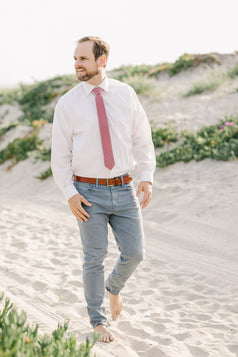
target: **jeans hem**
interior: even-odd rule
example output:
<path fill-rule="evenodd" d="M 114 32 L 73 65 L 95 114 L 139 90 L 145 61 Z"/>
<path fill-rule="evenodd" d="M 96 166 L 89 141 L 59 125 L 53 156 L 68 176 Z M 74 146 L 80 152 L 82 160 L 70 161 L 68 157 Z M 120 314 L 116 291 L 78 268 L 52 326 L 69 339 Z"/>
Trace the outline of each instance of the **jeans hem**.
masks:
<path fill-rule="evenodd" d="M 118 290 L 115 292 L 111 291 L 107 286 L 105 288 L 107 291 L 113 295 L 119 295 L 120 291 L 120 289 L 118 292 Z"/>
<path fill-rule="evenodd" d="M 108 321 L 107 323 L 107 321 L 103 321 L 103 322 L 92 323 L 93 328 L 96 328 L 98 325 L 107 326 Z"/>

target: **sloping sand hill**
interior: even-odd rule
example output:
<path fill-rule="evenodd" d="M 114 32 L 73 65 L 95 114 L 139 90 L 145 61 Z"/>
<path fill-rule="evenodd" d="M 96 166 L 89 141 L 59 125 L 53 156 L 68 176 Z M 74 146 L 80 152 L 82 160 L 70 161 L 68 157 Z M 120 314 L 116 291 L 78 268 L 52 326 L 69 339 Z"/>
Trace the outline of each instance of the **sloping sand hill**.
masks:
<path fill-rule="evenodd" d="M 153 196 L 150 206 L 143 211 L 146 240 L 146 259 L 139 267 L 122 292 L 124 308 L 119 321 L 110 321 L 111 328 L 118 340 L 110 344 L 97 343 L 93 350 L 98 356 L 153 357 L 230 357 L 238 355 L 238 262 L 238 227 L 237 223 L 238 203 L 238 161 L 223 162 L 207 159 L 200 162 L 178 163 L 163 169 L 156 169 Z M 18 308 L 27 311 L 30 322 L 38 323 L 42 332 L 50 332 L 66 318 L 70 319 L 70 330 L 75 333 L 79 341 L 83 341 L 92 334 L 85 306 L 82 281 L 82 251 L 77 223 L 64 198 L 51 177 L 43 181 L 34 178 L 50 164 L 29 158 L 8 169 L 9 161 L 0 166 L 0 217 L 1 230 L 0 289 L 10 296 Z M 213 68 L 204 66 L 182 72 L 171 78 L 165 73 L 158 77 L 157 84 L 161 94 L 156 98 L 140 97 L 149 118 L 159 125 L 175 124 L 178 129 L 198 130 L 202 125 L 215 124 L 227 114 L 238 113 L 238 93 L 234 91 L 238 86 L 238 79 L 227 80 L 217 90 L 186 98 L 180 97 L 199 79 L 204 78 L 213 70 L 223 71 L 238 61 L 238 54 L 221 55 L 221 65 Z M 118 254 L 111 230 L 109 236 L 109 253 L 105 263 L 105 274 L 110 273 Z M 25 136 L 28 128 L 18 127 L 8 132 L 1 142 L 1 149 L 17 136 Z M 40 135 L 50 147 L 51 124 L 47 124 L 41 128 Z M 20 116 L 19 107 L 9 107 L 8 122 Z M 135 186 L 138 182 L 138 176 L 135 172 Z M 109 303 L 106 298 L 107 311 L 109 315 Z"/>

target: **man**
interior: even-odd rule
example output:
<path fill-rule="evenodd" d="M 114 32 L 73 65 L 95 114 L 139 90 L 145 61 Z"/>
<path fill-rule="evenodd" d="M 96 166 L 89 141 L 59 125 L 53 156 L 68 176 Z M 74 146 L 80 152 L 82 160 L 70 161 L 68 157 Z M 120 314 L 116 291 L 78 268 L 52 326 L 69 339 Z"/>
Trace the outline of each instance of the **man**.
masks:
<path fill-rule="evenodd" d="M 144 243 L 141 210 L 147 206 L 151 200 L 153 177 L 155 166 L 155 157 L 148 120 L 134 90 L 126 84 L 109 78 L 104 74 L 109 52 L 109 45 L 97 37 L 84 37 L 78 41 L 74 55 L 76 76 L 82 82 L 61 97 L 56 106 L 53 123 L 51 167 L 55 181 L 64 194 L 72 212 L 77 219 L 80 231 L 84 256 L 83 277 L 85 295 L 89 317 L 94 330 L 100 334 L 100 341 L 107 342 L 113 341 L 115 337 L 107 327 L 107 320 L 103 303 L 105 287 L 109 295 L 112 318 L 116 318 L 120 315 L 122 307 L 120 291 L 139 263 L 143 260 L 144 250 Z M 111 226 L 120 252 L 119 258 L 112 272 L 104 283 L 104 260 L 107 253 L 107 243 L 108 223 Z M 140 173 L 140 181 L 136 196 L 131 176 L 129 172 L 134 169 L 136 162 Z M 138 198 L 142 193 L 143 197 L 139 206 Z"/>

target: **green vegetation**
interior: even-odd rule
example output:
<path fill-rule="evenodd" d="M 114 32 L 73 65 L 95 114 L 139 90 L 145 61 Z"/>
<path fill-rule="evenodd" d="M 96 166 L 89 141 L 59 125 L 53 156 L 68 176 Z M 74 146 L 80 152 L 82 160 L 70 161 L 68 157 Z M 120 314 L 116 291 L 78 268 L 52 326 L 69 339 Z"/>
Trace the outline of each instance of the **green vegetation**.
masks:
<path fill-rule="evenodd" d="M 112 73 L 113 78 L 118 80 L 123 81 L 124 79 L 136 76 L 146 76 L 148 73 L 153 67 L 152 65 L 147 65 L 143 64 L 141 65 L 134 65 L 136 66 L 128 65 L 123 65 L 113 70 Z"/>
<path fill-rule="evenodd" d="M 227 74 L 222 72 L 217 71 L 213 70 L 215 71 L 210 72 L 207 78 L 208 79 L 206 79 L 202 81 L 197 81 L 190 90 L 186 93 L 183 95 L 186 97 L 203 93 L 205 91 L 213 91 L 217 89 L 226 79 L 227 78 Z"/>
<path fill-rule="evenodd" d="M 31 134 L 24 138 L 16 138 L 13 142 L 9 143 L 7 147 L 0 151 L 0 164 L 4 163 L 5 161 L 9 159 L 13 159 L 13 163 L 16 163 L 22 160 L 24 160 L 28 157 L 28 153 L 39 148 L 39 146 L 43 143 L 39 139 L 35 134 Z"/>
<path fill-rule="evenodd" d="M 42 140 L 39 140 L 37 133 L 37 125 L 39 121 L 35 124 L 35 129 L 32 134 L 29 135 L 24 138 L 18 138 L 13 141 L 9 143 L 7 147 L 0 151 L 0 165 L 9 159 L 12 159 L 11 167 L 18 162 L 24 160 L 30 156 L 30 153 L 34 152 L 34 156 L 35 160 L 40 159 L 43 161 L 51 161 L 51 149 L 46 149 L 42 144 Z M 49 168 L 36 177 L 42 180 L 52 175 L 51 166 Z"/>
<path fill-rule="evenodd" d="M 17 122 L 13 123 L 12 123 L 7 126 L 0 129 L 0 136 L 2 136 L 12 129 L 13 128 L 14 128 L 20 124 Z"/>
<path fill-rule="evenodd" d="M 138 75 L 136 76 L 127 77 L 123 78 L 123 82 L 125 82 L 131 86 L 135 91 L 138 94 L 150 95 L 151 94 L 156 90 L 156 86 L 154 80 L 149 78 L 143 77 Z"/>
<path fill-rule="evenodd" d="M 37 153 L 35 157 L 37 159 L 41 159 L 43 161 L 50 161 L 51 159 L 51 148 L 49 149 L 44 148 L 46 147 L 41 146 L 40 148 L 39 146 L 39 151 Z"/>
<path fill-rule="evenodd" d="M 52 123 L 53 119 L 53 114 L 54 110 L 52 107 L 46 108 L 46 105 L 52 102 L 56 98 L 64 94 L 76 84 L 76 79 L 72 76 L 59 76 L 49 80 L 37 82 L 32 85 L 21 85 L 19 95 L 18 101 L 24 114 L 22 120 L 27 121 L 31 123 L 36 120 L 44 120 L 48 122 Z"/>
<path fill-rule="evenodd" d="M 171 68 L 170 67 L 169 74 L 172 76 L 182 71 L 192 67 L 196 67 L 202 63 L 206 63 L 209 64 L 214 63 L 218 63 L 219 65 L 219 61 L 216 59 L 215 54 L 199 54 L 197 55 L 185 53 L 177 59 Z"/>
<path fill-rule="evenodd" d="M 125 81 L 126 78 L 130 78 L 136 76 L 149 77 L 149 78 L 153 77 L 157 77 L 157 75 L 163 71 L 167 71 L 170 76 L 176 75 L 183 70 L 187 70 L 189 68 L 198 66 L 202 63 L 206 63 L 208 64 L 215 63 L 219 64 L 219 62 L 216 58 L 216 56 L 214 53 L 208 54 L 191 54 L 185 53 L 178 58 L 174 63 L 170 63 L 166 62 L 153 65 L 145 65 L 145 64 L 133 66 L 131 65 L 124 65 L 120 67 L 113 70 L 112 73 L 113 78 L 120 80 Z"/>
<path fill-rule="evenodd" d="M 40 173 L 40 175 L 35 178 L 37 178 L 41 180 L 43 180 L 51 176 L 52 176 L 52 171 L 50 166 L 48 169 Z"/>
<path fill-rule="evenodd" d="M 19 95 L 19 88 L 9 88 L 5 89 L 0 89 L 0 105 L 5 104 L 11 104 L 18 101 Z"/>
<path fill-rule="evenodd" d="M 229 69 L 227 75 L 228 73 L 228 77 L 232 78 L 232 79 L 238 76 L 238 64 L 237 62 L 234 66 Z"/>
<path fill-rule="evenodd" d="M 32 133 L 21 139 L 16 139 L 0 152 L 0 164 L 11 158 L 13 165 L 19 161 L 31 156 L 44 161 L 50 161 L 51 157 L 51 150 L 43 148 L 43 142 L 39 140 L 38 135 L 39 129 L 46 123 L 52 123 L 54 107 L 57 98 L 64 94 L 79 82 L 74 74 L 67 76 L 58 76 L 50 80 L 36 82 L 31 85 L 22 85 L 17 89 L 11 89 L 0 92 L 0 105 L 4 103 L 18 102 L 24 114 L 18 121 L 2 127 L 0 130 L 0 137 L 19 124 L 23 123 L 32 127 Z M 235 134 L 237 123 L 234 119 L 234 124 L 224 125 L 224 131 L 217 130 L 217 126 L 212 126 L 209 130 L 203 127 L 197 134 L 185 133 L 182 134 L 183 144 L 175 146 L 172 150 L 168 150 L 158 155 L 157 160 L 158 166 L 163 167 L 168 165 L 177 161 L 188 161 L 191 159 L 199 160 L 205 157 L 211 157 L 218 160 L 230 159 L 237 157 L 236 152 L 236 138 Z M 215 54 L 199 55 L 185 54 L 177 59 L 174 64 L 168 63 L 153 65 L 122 66 L 111 73 L 113 77 L 126 82 L 133 87 L 138 94 L 152 95 L 157 94 L 158 89 L 153 78 L 163 71 L 167 71 L 171 76 L 189 68 L 197 66 L 201 63 L 219 63 Z M 225 73 L 213 70 L 204 81 L 195 82 L 193 87 L 184 96 L 194 95 L 207 91 L 215 90 L 220 84 L 228 78 L 235 78 L 238 74 L 238 63 Z M 157 128 L 152 126 L 152 137 L 154 145 L 159 148 L 169 144 L 177 142 L 179 135 L 175 127 Z M 212 127 L 214 138 L 210 140 L 210 144 L 203 138 L 202 129 L 209 134 Z M 42 180 L 53 174 L 50 167 L 37 177 Z M 8 111 L 1 115 L 0 121 L 3 123 Z M 211 141 L 214 140 L 214 147 Z M 224 134 L 230 135 L 229 137 Z"/>
<path fill-rule="evenodd" d="M 151 127 L 152 137 L 152 138 L 154 146 L 159 148 L 164 146 L 164 145 L 172 142 L 176 142 L 178 139 L 178 133 L 176 128 L 172 126 L 169 126 L 165 128 L 157 128 L 153 126 Z"/>
<path fill-rule="evenodd" d="M 221 120 L 218 125 L 212 125 L 208 127 L 204 127 L 196 133 L 188 132 L 181 132 L 184 139 L 182 144 L 176 145 L 172 149 L 160 153 L 157 157 L 157 167 L 165 167 L 180 161 L 188 162 L 192 160 L 199 161 L 208 158 L 225 161 L 230 160 L 237 160 L 238 156 L 238 116 L 234 117 L 228 117 L 224 120 Z"/>
<path fill-rule="evenodd" d="M 66 338 L 64 335 L 68 328 L 69 321 L 67 319 L 62 327 L 59 323 L 58 328 L 49 335 L 45 334 L 42 336 L 38 335 L 38 325 L 31 327 L 27 322 L 27 316 L 24 311 L 19 314 L 8 297 L 6 297 L 4 306 L 2 310 L 0 310 L 0 356 L 3 357 L 91 357 L 91 349 L 98 339 L 98 337 L 95 333 L 92 345 L 87 337 L 86 343 L 81 343 L 78 347 L 75 335 L 71 333 Z M 0 297 L 1 302 L 4 297 L 4 293 Z"/>

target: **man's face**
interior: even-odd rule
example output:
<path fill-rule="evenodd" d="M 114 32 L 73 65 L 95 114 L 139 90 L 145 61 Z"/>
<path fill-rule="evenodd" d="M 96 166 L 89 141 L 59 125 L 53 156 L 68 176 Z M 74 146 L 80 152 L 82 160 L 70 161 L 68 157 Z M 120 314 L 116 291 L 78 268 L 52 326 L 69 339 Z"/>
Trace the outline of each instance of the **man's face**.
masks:
<path fill-rule="evenodd" d="M 92 52 L 93 46 L 93 42 L 89 41 L 85 42 L 83 42 L 78 44 L 75 50 L 74 55 L 75 63 L 74 65 L 77 77 L 80 81 L 87 81 L 99 74 L 100 66 L 100 58 L 98 58 L 96 62 L 95 59 L 93 51 Z"/>

